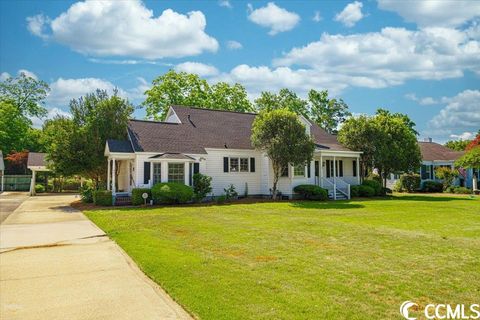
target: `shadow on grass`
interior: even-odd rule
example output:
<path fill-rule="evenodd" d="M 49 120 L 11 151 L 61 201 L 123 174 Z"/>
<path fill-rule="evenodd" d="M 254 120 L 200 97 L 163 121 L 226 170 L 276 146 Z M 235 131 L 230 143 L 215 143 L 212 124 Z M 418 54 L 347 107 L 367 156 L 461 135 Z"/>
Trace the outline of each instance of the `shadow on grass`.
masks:
<path fill-rule="evenodd" d="M 441 202 L 454 201 L 475 200 L 475 198 L 464 197 L 458 196 L 459 197 L 445 196 L 439 196 L 419 195 L 408 195 L 404 196 L 397 196 L 392 199 L 397 200 L 413 201 L 434 202 Z"/>
<path fill-rule="evenodd" d="M 361 204 L 357 203 L 352 203 L 349 201 L 328 201 L 324 202 L 310 201 L 296 201 L 294 202 L 290 202 L 290 206 L 297 208 L 310 209 L 349 209 L 364 208 L 365 206 Z"/>

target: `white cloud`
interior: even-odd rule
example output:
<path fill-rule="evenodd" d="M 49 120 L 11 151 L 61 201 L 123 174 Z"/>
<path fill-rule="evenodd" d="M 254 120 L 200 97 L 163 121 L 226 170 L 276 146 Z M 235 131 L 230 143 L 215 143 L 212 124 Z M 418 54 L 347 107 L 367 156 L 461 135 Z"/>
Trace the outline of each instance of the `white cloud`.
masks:
<path fill-rule="evenodd" d="M 184 71 L 184 72 L 196 74 L 200 76 L 211 76 L 216 75 L 218 74 L 218 70 L 213 66 L 201 63 L 195 62 L 185 62 L 177 65 L 175 68 L 176 71 Z"/>
<path fill-rule="evenodd" d="M 47 105 L 59 107 L 67 107 L 71 99 L 76 99 L 88 93 L 92 93 L 97 89 L 106 90 L 111 94 L 116 87 L 115 85 L 108 81 L 102 79 L 94 78 L 64 79 L 60 78 L 50 84 L 51 93 L 47 96 L 46 101 Z M 127 97 L 127 93 L 118 87 L 119 95 L 123 97 Z"/>
<path fill-rule="evenodd" d="M 320 22 L 322 19 L 321 15 L 319 11 L 315 11 L 314 15 L 312 19 L 312 20 L 316 22 Z"/>
<path fill-rule="evenodd" d="M 414 94 L 412 93 L 408 93 L 410 94 L 406 94 L 405 97 L 406 98 L 413 101 L 418 102 L 418 104 L 423 105 L 432 105 L 437 104 L 440 102 L 435 99 L 431 97 L 427 97 L 419 98 Z"/>
<path fill-rule="evenodd" d="M 185 15 L 169 9 L 164 10 L 160 16 L 155 17 L 152 10 L 148 9 L 140 0 L 126 1 L 104 1 L 86 0 L 86 1 L 74 3 L 68 10 L 54 19 L 50 19 L 41 15 L 27 18 L 28 28 L 31 33 L 44 39 L 49 39 L 68 46 L 73 50 L 84 54 L 98 56 L 121 56 L 138 57 L 146 59 L 156 59 L 168 57 L 181 57 L 201 54 L 205 51 L 217 52 L 218 46 L 217 40 L 205 33 L 206 19 L 203 13 L 199 11 L 192 11 Z M 51 33 L 47 33 L 45 29 L 50 29 Z"/>
<path fill-rule="evenodd" d="M 23 73 L 26 77 L 30 77 L 36 80 L 38 80 L 38 78 L 36 74 L 28 70 L 24 69 L 21 69 L 17 71 L 17 76 L 19 76 Z M 7 72 L 2 72 L 0 75 L 0 81 L 4 81 L 11 77 L 11 75 Z"/>
<path fill-rule="evenodd" d="M 317 74 L 324 73 L 338 74 L 343 76 L 350 85 L 375 88 L 379 88 L 401 84 L 410 79 L 436 80 L 462 77 L 465 70 L 469 70 L 480 74 L 480 42 L 472 38 L 467 31 L 445 28 L 428 28 L 416 31 L 412 31 L 401 28 L 383 28 L 380 32 L 346 35 L 330 35 L 324 32 L 319 41 L 310 43 L 303 47 L 293 49 L 281 58 L 274 60 L 274 66 L 291 66 L 296 65 L 316 70 Z"/>
<path fill-rule="evenodd" d="M 231 50 L 235 50 L 242 49 L 243 47 L 243 46 L 240 42 L 233 40 L 229 40 L 231 41 L 227 41 L 226 46 L 227 44 L 227 48 Z"/>
<path fill-rule="evenodd" d="M 348 27 L 352 27 L 359 21 L 364 17 L 364 15 L 361 10 L 363 6 L 362 2 L 356 1 L 349 4 L 339 13 L 335 16 L 335 21 L 338 21 Z"/>
<path fill-rule="evenodd" d="M 7 72 L 2 72 L 0 75 L 0 81 L 4 81 L 11 77 L 11 75 Z"/>
<path fill-rule="evenodd" d="M 463 133 L 456 135 L 458 134 L 451 134 L 450 137 L 456 140 L 469 140 L 473 139 L 476 135 L 475 132 L 463 132 Z"/>
<path fill-rule="evenodd" d="M 250 4 L 248 6 L 250 13 L 248 17 L 249 20 L 263 27 L 270 28 L 269 35 L 275 35 L 278 33 L 288 31 L 292 29 L 297 25 L 300 20 L 300 16 L 293 12 L 287 11 L 286 9 L 279 7 L 273 2 L 269 2 L 266 6 L 254 10 Z"/>
<path fill-rule="evenodd" d="M 229 0 L 221 0 L 217 3 L 222 7 L 225 7 L 230 9 L 233 8 L 233 7 Z"/>
<path fill-rule="evenodd" d="M 71 117 L 70 113 L 58 108 L 55 107 L 47 110 L 48 111 L 47 116 L 42 119 L 41 119 L 37 117 L 32 117 L 30 118 L 34 127 L 39 128 L 41 128 L 45 120 L 50 119 L 52 119 L 57 116 Z"/>
<path fill-rule="evenodd" d="M 459 26 L 470 20 L 480 16 L 480 1 L 421 1 L 413 0 L 409 1 L 387 0 L 378 0 L 378 5 L 380 9 L 396 12 L 408 22 L 413 22 L 422 27 L 429 26 Z"/>
<path fill-rule="evenodd" d="M 152 85 L 148 83 L 145 79 L 141 77 L 137 77 L 138 84 L 136 87 L 126 90 L 128 98 L 132 101 L 138 101 L 136 102 L 143 100 L 145 97 L 144 93 L 145 91 L 150 89 Z"/>
<path fill-rule="evenodd" d="M 457 132 L 477 132 L 480 128 L 480 90 L 466 90 L 453 97 L 443 99 L 444 101 L 448 101 L 447 105 L 436 115 L 428 122 L 428 128 L 426 131 L 427 134 L 432 133 L 446 137 L 453 135 Z"/>

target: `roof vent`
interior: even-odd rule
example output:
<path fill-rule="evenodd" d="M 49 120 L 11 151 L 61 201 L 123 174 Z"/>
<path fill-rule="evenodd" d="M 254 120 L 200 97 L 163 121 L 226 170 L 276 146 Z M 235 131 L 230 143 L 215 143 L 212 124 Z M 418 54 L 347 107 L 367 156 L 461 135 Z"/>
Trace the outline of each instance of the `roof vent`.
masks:
<path fill-rule="evenodd" d="M 191 117 L 189 113 L 187 117 L 188 119 L 188 121 L 193 125 L 191 126 L 196 127 L 192 120 L 191 121 Z"/>
<path fill-rule="evenodd" d="M 430 142 L 431 143 L 432 142 L 432 138 L 430 137 L 426 137 L 428 138 L 424 138 L 424 142 Z"/>

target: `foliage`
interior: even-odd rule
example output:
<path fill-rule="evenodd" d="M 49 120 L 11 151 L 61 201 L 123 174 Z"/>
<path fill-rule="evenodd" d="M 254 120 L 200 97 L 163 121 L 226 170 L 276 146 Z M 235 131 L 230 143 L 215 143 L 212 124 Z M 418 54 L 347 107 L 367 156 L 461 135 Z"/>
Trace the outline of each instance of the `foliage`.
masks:
<path fill-rule="evenodd" d="M 471 141 L 472 140 L 450 140 L 452 141 L 447 141 L 445 144 L 446 147 L 455 151 L 464 151 L 467 146 Z"/>
<path fill-rule="evenodd" d="M 382 179 L 380 175 L 373 172 L 371 172 L 366 178 L 366 180 L 372 180 L 376 181 L 381 184 L 382 184 Z"/>
<path fill-rule="evenodd" d="M 225 196 L 227 201 L 232 199 L 236 199 L 238 196 L 238 194 L 234 185 L 232 184 L 231 184 L 226 188 L 224 188 Z"/>
<path fill-rule="evenodd" d="M 17 78 L 9 77 L 5 80 L 0 82 L 0 101 L 3 102 L 8 101 L 16 107 L 22 116 L 26 117 L 29 116 L 41 118 L 47 114 L 47 110 L 42 105 L 50 89 L 49 89 L 48 84 L 41 80 L 38 80 L 29 76 L 22 72 Z"/>
<path fill-rule="evenodd" d="M 218 204 L 222 204 L 226 202 L 227 200 L 227 199 L 226 195 L 221 195 L 217 197 L 216 196 L 215 200 Z"/>
<path fill-rule="evenodd" d="M 155 203 L 160 204 L 172 204 L 185 203 L 192 200 L 193 194 L 193 189 L 186 185 L 179 183 L 166 182 L 168 183 L 158 183 L 153 186 L 151 190 L 152 196 Z"/>
<path fill-rule="evenodd" d="M 375 189 L 369 186 L 365 185 L 360 185 L 358 189 L 358 193 L 360 197 L 373 197 L 375 194 Z"/>
<path fill-rule="evenodd" d="M 91 186 L 87 185 L 82 186 L 79 191 L 80 193 L 81 201 L 85 203 L 93 203 L 93 194 L 94 190 Z"/>
<path fill-rule="evenodd" d="M 273 199 L 277 198 L 277 184 L 283 168 L 289 164 L 293 163 L 298 164 L 310 162 L 313 156 L 315 146 L 310 136 L 306 133 L 304 125 L 301 123 L 296 114 L 286 109 L 278 109 L 272 111 L 262 112 L 256 117 L 253 123 L 251 140 L 253 145 L 257 150 L 261 150 L 266 153 L 272 164 L 273 168 L 273 187 L 272 189 Z"/>
<path fill-rule="evenodd" d="M 35 192 L 38 193 L 43 193 L 45 192 L 45 188 L 44 186 L 40 184 L 36 184 L 35 187 Z"/>
<path fill-rule="evenodd" d="M 440 182 L 429 180 L 425 181 L 422 184 L 421 190 L 424 192 L 442 192 L 444 189 L 444 185 Z"/>
<path fill-rule="evenodd" d="M 351 114 L 348 110 L 348 105 L 341 99 L 328 99 L 328 90 L 318 91 L 311 89 L 308 94 L 308 100 L 310 104 L 309 114 L 309 118 L 319 125 L 323 129 L 330 133 L 337 133 L 337 127 L 345 121 Z"/>
<path fill-rule="evenodd" d="M 309 118 L 309 114 L 308 103 L 304 100 L 297 96 L 296 93 L 288 89 L 285 88 L 280 90 L 277 94 L 269 92 L 262 92 L 259 98 L 256 99 L 255 102 L 257 108 L 260 112 L 264 111 L 267 112 L 280 109 L 286 109 L 296 114 L 306 116 L 304 117 Z"/>
<path fill-rule="evenodd" d="M 455 162 L 456 167 L 471 168 L 480 168 L 480 146 L 478 146 L 468 151 L 461 157 Z"/>
<path fill-rule="evenodd" d="M 392 189 L 385 187 L 383 187 L 382 192 L 383 195 L 387 195 L 387 194 L 391 195 L 392 193 Z"/>
<path fill-rule="evenodd" d="M 464 187 L 457 186 L 457 187 L 453 188 L 455 189 L 453 190 L 455 194 L 471 194 L 472 192 L 472 190 L 468 188 Z"/>
<path fill-rule="evenodd" d="M 358 197 L 359 195 L 359 190 L 360 186 L 358 185 L 352 185 L 350 188 L 350 195 L 353 199 L 353 197 Z"/>
<path fill-rule="evenodd" d="M 316 185 L 304 184 L 302 185 L 298 185 L 294 187 L 293 191 L 298 194 L 302 196 L 303 199 L 310 200 L 319 200 L 323 201 L 328 199 L 328 191 Z"/>
<path fill-rule="evenodd" d="M 148 199 L 147 197 L 146 202 L 149 203 L 152 198 L 151 189 L 149 188 L 133 188 L 132 190 L 132 194 L 131 198 L 133 206 L 134 205 L 141 205 L 145 204 L 145 199 L 141 196 L 145 193 L 149 194 L 148 195 Z"/>
<path fill-rule="evenodd" d="M 31 125 L 31 120 L 24 116 L 18 108 L 10 101 L 6 101 L 0 100 L 0 144 L 1 148 L 5 153 L 24 150 L 28 142 L 28 132 Z"/>
<path fill-rule="evenodd" d="M 379 195 L 384 195 L 383 192 L 383 187 L 381 183 L 376 180 L 369 180 L 367 179 L 362 182 L 362 185 L 371 187 L 374 191 L 374 195 L 381 196 Z"/>
<path fill-rule="evenodd" d="M 393 191 L 398 192 L 404 192 L 407 190 L 403 189 L 403 187 L 401 181 L 398 179 L 395 183 L 393 187 Z"/>
<path fill-rule="evenodd" d="M 479 131 L 474 139 L 465 147 L 465 151 L 469 151 L 475 148 L 480 146 L 480 129 Z"/>
<path fill-rule="evenodd" d="M 454 169 L 452 169 L 449 167 L 437 167 L 435 170 L 435 176 L 440 179 L 442 179 L 443 186 L 443 190 L 446 190 L 447 187 L 453 184 L 454 180 L 459 176 L 458 170 Z"/>
<path fill-rule="evenodd" d="M 224 82 L 221 82 L 210 86 L 206 80 L 202 79 L 197 75 L 184 72 L 178 72 L 171 70 L 152 81 L 153 86 L 145 92 L 146 98 L 143 104 L 146 107 L 147 117 L 151 117 L 157 120 L 164 120 L 170 106 L 175 105 L 193 106 L 205 108 L 226 110 L 242 112 L 253 111 L 253 107 L 248 99 L 245 88 L 239 84 L 230 85 Z"/>
<path fill-rule="evenodd" d="M 197 173 L 193 175 L 193 187 L 194 197 L 196 201 L 202 201 L 212 190 L 211 184 L 212 178 L 208 176 L 198 173 Z"/>
<path fill-rule="evenodd" d="M 411 173 L 401 174 L 399 181 L 400 185 L 400 188 L 402 191 L 413 192 L 419 189 L 420 185 L 421 179 L 419 174 Z"/>
<path fill-rule="evenodd" d="M 95 205 L 106 206 L 111 206 L 113 202 L 112 193 L 111 191 L 107 190 L 97 190 L 93 191 L 93 201 Z"/>
<path fill-rule="evenodd" d="M 27 173 L 28 151 L 22 151 L 18 152 L 13 152 L 9 154 L 5 157 L 6 162 L 7 160 L 6 167 L 6 171 L 11 172 L 25 174 Z"/>

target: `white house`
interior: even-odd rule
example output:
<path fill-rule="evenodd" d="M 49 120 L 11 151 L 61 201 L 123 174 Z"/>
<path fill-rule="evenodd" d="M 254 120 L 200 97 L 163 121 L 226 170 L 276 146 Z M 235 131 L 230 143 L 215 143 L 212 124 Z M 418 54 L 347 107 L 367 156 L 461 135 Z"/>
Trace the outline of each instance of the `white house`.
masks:
<path fill-rule="evenodd" d="M 128 141 L 108 140 L 105 149 L 105 155 L 108 159 L 108 188 L 115 196 L 129 195 L 134 187 L 150 187 L 159 182 L 180 182 L 188 185 L 192 185 L 192 175 L 198 172 L 212 177 L 213 196 L 218 196 L 224 194 L 224 189 L 233 183 L 239 195 L 260 196 L 270 196 L 273 183 L 273 170 L 269 159 L 261 152 L 252 148 L 250 139 L 252 124 L 256 114 L 225 111 L 178 106 L 172 106 L 169 110 L 165 122 L 138 120 L 130 120 L 128 124 Z M 295 186 L 301 184 L 316 184 L 329 190 L 329 196 L 334 199 L 350 197 L 350 185 L 360 184 L 359 169 L 359 159 L 361 152 L 349 150 L 338 143 L 336 138 L 305 118 L 299 117 L 316 143 L 313 161 L 305 166 L 288 166 L 279 181 L 278 187 L 282 195 L 291 197 Z"/>

